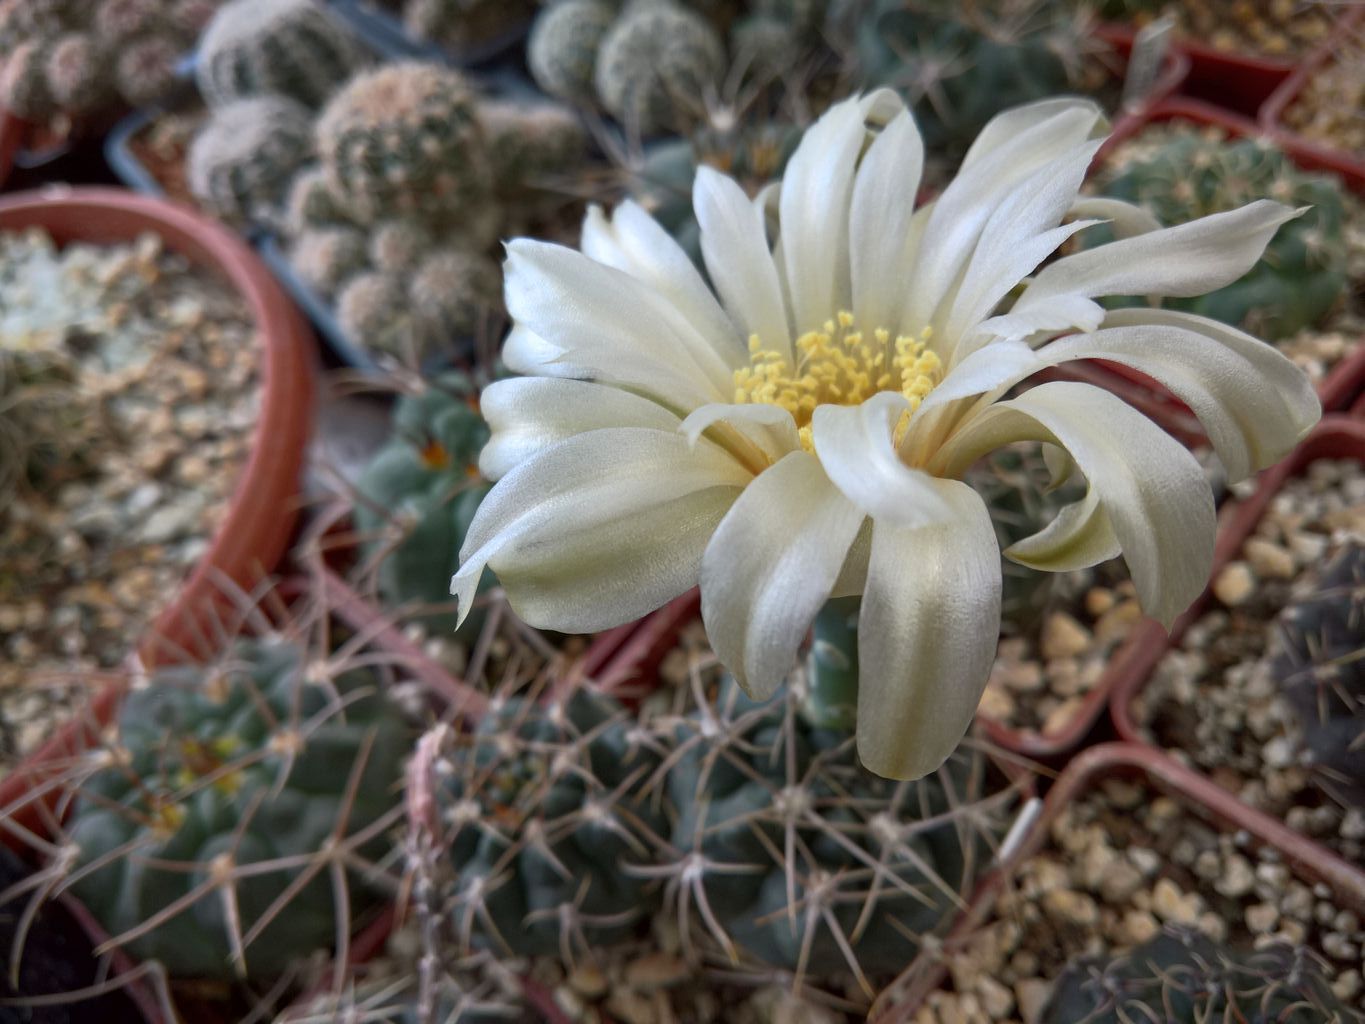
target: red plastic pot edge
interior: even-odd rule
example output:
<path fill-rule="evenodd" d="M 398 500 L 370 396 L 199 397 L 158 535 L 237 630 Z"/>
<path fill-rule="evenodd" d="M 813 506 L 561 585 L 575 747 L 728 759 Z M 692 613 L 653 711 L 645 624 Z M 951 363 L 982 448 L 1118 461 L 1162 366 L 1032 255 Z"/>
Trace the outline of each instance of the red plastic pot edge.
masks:
<path fill-rule="evenodd" d="M 1220 513 L 1212 579 L 1240 553 L 1245 542 L 1252 535 L 1265 512 L 1287 480 L 1300 474 L 1312 462 L 1322 459 L 1354 459 L 1365 463 L 1365 421 L 1341 415 L 1331 415 L 1324 418 L 1295 450 L 1281 462 L 1261 473 L 1252 496 L 1244 500 L 1230 502 Z M 1162 752 L 1144 737 L 1132 713 L 1132 705 L 1145 687 L 1162 656 L 1178 641 L 1181 633 L 1207 605 L 1211 598 L 1211 586 L 1182 618 L 1168 643 L 1119 679 L 1113 690 L 1109 711 L 1120 739 Z"/>
<path fill-rule="evenodd" d="M 1313 78 L 1337 56 L 1336 46 L 1340 35 L 1365 30 L 1365 7 L 1355 6 L 1347 10 L 1340 18 L 1333 33 L 1278 87 L 1261 107 L 1258 120 L 1264 129 L 1279 137 L 1293 139 L 1298 146 L 1311 151 L 1323 161 L 1322 169 L 1334 170 L 1356 182 L 1353 186 L 1359 192 L 1365 185 L 1365 160 L 1347 150 L 1336 148 L 1300 135 L 1284 122 L 1283 114 Z"/>
<path fill-rule="evenodd" d="M 1184 91 L 1219 104 L 1228 109 L 1253 115 L 1275 90 L 1297 67 L 1296 61 L 1234 54 L 1205 45 L 1174 34 L 1172 49 L 1184 55 L 1189 61 L 1189 72 L 1182 84 Z M 1120 23 L 1102 23 L 1100 30 L 1110 41 L 1124 40 L 1130 48 L 1137 32 L 1132 26 Z"/>
<path fill-rule="evenodd" d="M 1138 113 L 1179 93 L 1190 72 L 1191 64 L 1189 56 L 1177 47 L 1171 47 L 1163 57 L 1161 69 L 1150 91 L 1136 107 L 1116 112 L 1119 119 Z M 1092 31 L 1092 35 L 1114 49 L 1127 60 L 1133 49 L 1136 34 L 1130 27 L 1113 23 L 1099 23 Z"/>
<path fill-rule="evenodd" d="M 944 947 L 962 946 L 989 917 L 997 894 L 1017 869 L 1044 846 L 1052 826 L 1065 807 L 1107 776 L 1143 776 L 1152 785 L 1208 816 L 1228 830 L 1248 833 L 1258 844 L 1275 849 L 1301 877 L 1328 885 L 1340 900 L 1358 909 L 1365 909 L 1365 872 L 1241 801 L 1209 779 L 1182 766 L 1156 749 L 1138 744 L 1118 742 L 1098 745 L 1081 752 L 1065 769 L 1042 802 L 1041 810 L 1010 857 L 979 885 L 970 904 L 944 942 Z M 926 969 L 917 963 L 882 993 L 868 1018 L 874 1024 L 909 1024 L 925 1000 L 948 976 L 947 964 L 941 962 Z"/>
<path fill-rule="evenodd" d="M 146 231 L 160 236 L 169 248 L 226 279 L 250 308 L 262 345 L 261 413 L 247 462 L 240 472 L 229 506 L 207 550 L 171 603 L 154 622 L 139 650 L 145 664 L 155 664 L 201 647 L 207 612 L 221 600 L 224 579 L 246 588 L 268 573 L 284 554 L 297 514 L 298 479 L 312 423 L 315 385 L 311 334 L 302 318 L 256 255 L 226 227 L 184 206 L 112 187 L 46 189 L 0 199 L 0 228 L 44 227 L 60 245 L 72 241 L 130 241 Z"/>
<path fill-rule="evenodd" d="M 0 189 L 2 189 L 13 166 L 16 154 L 22 146 L 28 129 L 27 123 L 23 121 L 4 108 L 0 108 Z"/>

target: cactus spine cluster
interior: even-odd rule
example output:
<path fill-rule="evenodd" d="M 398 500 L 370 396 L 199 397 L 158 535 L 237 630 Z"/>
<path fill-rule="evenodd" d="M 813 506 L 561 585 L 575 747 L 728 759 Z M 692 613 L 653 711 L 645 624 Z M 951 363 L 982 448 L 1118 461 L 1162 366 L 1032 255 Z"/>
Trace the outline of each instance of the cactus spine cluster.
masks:
<path fill-rule="evenodd" d="M 527 53 L 528 66 L 535 81 L 546 93 L 573 104 L 588 106 L 596 100 L 595 73 L 598 51 L 616 16 L 616 8 L 607 0 L 562 0 L 542 10 L 534 24 L 528 40 Z"/>
<path fill-rule="evenodd" d="M 1246 953 L 1215 943 L 1192 929 L 1169 926 L 1154 938 L 1120 957 L 1085 959 L 1070 966 L 1058 980 L 1038 1024 L 1123 1024 L 1130 1021 L 1161 1021 L 1170 1024 L 1202 1024 L 1213 1021 L 1238 1021 L 1247 1024 L 1351 1024 L 1361 1018 L 1334 996 L 1322 966 L 1308 950 L 1279 943 Z"/>
<path fill-rule="evenodd" d="M 1222 141 L 1195 134 L 1178 134 L 1153 149 L 1133 145 L 1133 156 L 1117 167 L 1104 188 L 1106 194 L 1142 205 L 1166 225 L 1236 208 L 1263 197 L 1310 210 L 1280 228 L 1256 266 L 1239 280 L 1207 295 L 1165 300 L 1168 306 L 1207 316 L 1271 339 L 1285 338 L 1304 328 L 1319 325 L 1340 301 L 1347 282 L 1347 256 L 1343 230 L 1344 206 L 1340 185 L 1329 177 L 1298 171 L 1283 153 L 1261 140 Z"/>
<path fill-rule="evenodd" d="M 232 0 L 218 11 L 202 35 L 195 74 L 200 92 L 212 107 L 248 97 L 270 95 L 285 97 L 313 110 L 317 108 L 366 61 L 364 53 L 350 31 L 331 16 L 318 0 Z"/>
<path fill-rule="evenodd" d="M 648 860 L 651 838 L 663 824 L 658 811 L 643 797 L 641 784 L 659 765 L 658 755 L 641 743 L 631 715 L 613 699 L 577 688 L 542 705 L 525 694 L 496 696 L 472 735 L 442 730 L 426 788 L 434 794 L 432 831 L 441 838 L 454 869 L 454 890 L 449 899 L 451 924 L 463 947 L 494 950 L 509 955 L 559 954 L 567 962 L 631 935 L 652 910 L 654 888 L 631 868 Z"/>
<path fill-rule="evenodd" d="M 1272 665 L 1284 695 L 1296 711 L 1302 733 L 1302 749 L 1316 769 L 1321 784 L 1348 806 L 1365 807 L 1365 657 L 1365 615 L 1361 615 L 1365 594 L 1365 546 L 1351 541 L 1327 564 L 1312 591 L 1290 603 L 1279 621 L 1282 646 Z"/>
<path fill-rule="evenodd" d="M 311 120 L 307 110 L 291 100 L 273 96 L 260 96 L 236 101 L 216 109 L 192 142 L 187 161 L 187 174 L 190 187 L 197 199 L 224 217 L 239 223 L 275 220 L 294 173 L 307 159 L 311 144 Z"/>
<path fill-rule="evenodd" d="M 176 15 L 177 4 L 166 0 L 105 0 L 99 3 L 74 3 L 63 0 L 3 0 L 0 11 L 0 105 L 29 121 L 42 123 L 65 117 L 100 116 L 122 105 L 138 106 L 162 100 L 175 88 L 177 62 L 195 43 L 196 27 Z M 216 6 L 216 0 L 193 0 L 202 6 Z"/>
<path fill-rule="evenodd" d="M 394 795 L 410 740 L 405 722 L 379 690 L 379 678 L 366 669 L 333 675 L 310 661 L 304 648 L 289 638 L 242 640 L 211 667 L 166 668 L 124 700 L 113 745 L 95 752 L 69 824 L 68 846 L 77 852 L 71 876 L 74 890 L 119 944 L 141 958 L 158 960 L 178 977 L 275 977 L 302 953 L 327 947 L 351 921 L 337 916 L 375 902 L 374 876 L 362 869 L 389 849 L 385 830 L 396 818 Z"/>

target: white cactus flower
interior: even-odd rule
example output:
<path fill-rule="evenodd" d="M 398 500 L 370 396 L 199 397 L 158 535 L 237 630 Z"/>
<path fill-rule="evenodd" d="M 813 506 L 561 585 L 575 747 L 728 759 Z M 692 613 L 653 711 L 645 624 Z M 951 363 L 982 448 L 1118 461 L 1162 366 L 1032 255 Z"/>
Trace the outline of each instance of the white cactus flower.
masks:
<path fill-rule="evenodd" d="M 935 201 L 916 209 L 924 147 L 911 115 L 889 91 L 839 102 L 807 131 L 781 182 L 752 202 L 732 179 L 703 167 L 693 197 L 711 288 L 668 234 L 637 204 L 587 214 L 580 251 L 521 238 L 508 245 L 505 300 L 515 323 L 503 354 L 509 367 L 528 376 L 492 384 L 481 403 L 493 432 L 479 465 L 496 483 L 472 522 L 451 587 L 466 615 L 485 564 L 496 572 L 515 611 L 537 627 L 589 633 L 637 618 L 700 583 L 704 621 L 716 653 L 752 697 L 766 698 L 793 666 L 815 614 L 830 597 L 861 594 L 857 744 L 863 763 L 880 775 L 914 779 L 938 768 L 969 728 L 999 642 L 1001 558 L 986 507 L 961 476 L 980 456 L 1011 441 L 1042 441 L 1059 476 L 1081 475 L 1087 495 L 1004 556 L 1041 570 L 1071 571 L 1123 554 L 1145 610 L 1168 626 L 1207 584 L 1216 525 L 1211 490 L 1191 453 L 1111 393 L 1084 383 L 1044 382 L 1007 401 L 1007 391 L 1041 368 L 1094 357 L 1128 365 L 1160 381 L 1196 412 L 1233 480 L 1284 456 L 1320 417 L 1319 401 L 1304 375 L 1269 345 L 1217 321 L 1152 307 L 1107 312 L 1094 298 L 1114 294 L 1192 296 L 1227 285 L 1252 267 L 1279 226 L 1299 212 L 1268 200 L 1164 230 L 1136 206 L 1077 195 L 1105 127 L 1095 104 L 1066 97 L 1006 111 L 984 127 L 953 181 Z M 1045 262 L 1071 234 L 1100 221 L 1109 220 L 1120 240 Z"/>

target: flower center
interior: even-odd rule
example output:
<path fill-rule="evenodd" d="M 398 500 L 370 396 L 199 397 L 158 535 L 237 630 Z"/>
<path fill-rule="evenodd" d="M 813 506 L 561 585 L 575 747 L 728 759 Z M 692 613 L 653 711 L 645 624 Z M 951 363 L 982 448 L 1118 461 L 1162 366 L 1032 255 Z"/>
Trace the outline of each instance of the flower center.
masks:
<path fill-rule="evenodd" d="M 795 342 L 795 367 L 778 351 L 764 348 L 758 334 L 749 337 L 750 365 L 734 371 L 735 403 L 773 404 L 785 409 L 794 417 L 804 449 L 814 451 L 810 423 L 815 409 L 821 404 L 857 405 L 878 392 L 895 391 L 905 396 L 911 405 L 896 432 L 902 433 L 912 413 L 938 382 L 942 365 L 936 354 L 926 349 L 932 330 L 927 326 L 918 337 L 900 334 L 893 339 L 888 329 L 858 330 L 852 313 L 841 311 L 835 320 L 827 321 L 821 330 L 807 332 Z"/>

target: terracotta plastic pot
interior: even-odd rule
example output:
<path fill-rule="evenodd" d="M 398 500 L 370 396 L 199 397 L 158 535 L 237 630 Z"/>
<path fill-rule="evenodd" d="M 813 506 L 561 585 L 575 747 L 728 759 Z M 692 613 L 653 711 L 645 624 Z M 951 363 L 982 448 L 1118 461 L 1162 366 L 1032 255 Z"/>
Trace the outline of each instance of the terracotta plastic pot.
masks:
<path fill-rule="evenodd" d="M 27 124 L 5 109 L 0 108 L 0 188 L 2 188 L 13 166 L 16 154 L 21 147 L 27 130 Z"/>
<path fill-rule="evenodd" d="M 1288 457 L 1259 475 L 1254 492 L 1245 500 L 1231 502 L 1221 510 L 1212 579 L 1240 553 L 1247 539 L 1253 535 L 1263 515 L 1287 480 L 1302 474 L 1311 463 L 1321 459 L 1347 459 L 1365 462 L 1365 421 L 1341 414 L 1324 418 L 1312 432 Z M 1143 744 L 1147 742 L 1137 724 L 1131 705 L 1147 683 L 1156 665 L 1211 599 L 1211 590 L 1207 590 L 1181 619 L 1168 642 L 1162 643 L 1160 637 L 1154 635 L 1150 654 L 1121 674 L 1114 684 L 1110 707 L 1115 728 L 1122 740 Z"/>
<path fill-rule="evenodd" d="M 979 886 L 969 906 L 943 944 L 948 949 L 965 947 L 976 930 L 990 918 L 995 899 L 1017 869 L 1044 846 L 1053 823 L 1068 805 L 1108 778 L 1136 779 L 1164 793 L 1229 832 L 1249 835 L 1256 844 L 1275 849 L 1300 879 L 1329 886 L 1342 905 L 1365 911 L 1365 872 L 1324 849 L 1270 817 L 1247 806 L 1221 787 L 1148 746 L 1126 743 L 1107 743 L 1085 750 L 1071 762 L 1037 808 L 1037 812 L 1000 867 Z M 913 965 L 879 999 L 868 1019 L 876 1024 L 910 1024 L 927 997 L 947 980 L 948 967 L 938 958 Z"/>
<path fill-rule="evenodd" d="M 260 261 L 242 241 L 219 223 L 185 207 L 118 189 L 94 187 L 44 190 L 0 199 L 0 229 L 43 228 L 60 244 L 71 242 L 130 242 L 147 231 L 159 236 L 170 249 L 225 279 L 238 292 L 251 311 L 262 345 L 260 418 L 252 447 L 228 508 L 207 551 L 169 605 L 154 622 L 139 652 L 148 664 L 203 649 L 203 626 L 221 598 L 224 579 L 247 588 L 271 570 L 284 553 L 296 519 L 299 476 L 311 427 L 315 391 L 313 341 L 305 323 Z"/>
<path fill-rule="evenodd" d="M 1300 135 L 1285 123 L 1283 114 L 1299 97 L 1310 82 L 1338 57 L 1338 48 L 1343 36 L 1365 32 L 1365 7 L 1353 6 L 1342 16 L 1337 30 L 1278 87 L 1261 108 L 1258 119 L 1263 128 L 1280 138 L 1291 139 L 1304 154 L 1319 162 L 1314 165 L 1317 169 L 1332 171 L 1340 175 L 1358 192 L 1365 191 L 1365 155 L 1344 150 Z"/>
<path fill-rule="evenodd" d="M 1267 137 L 1297 165 L 1307 170 L 1320 170 L 1338 174 L 1349 188 L 1365 195 L 1365 164 L 1353 171 L 1338 167 L 1298 137 L 1276 132 L 1251 120 L 1198 101 L 1177 97 L 1152 106 L 1146 113 L 1121 120 L 1097 156 L 1094 167 L 1102 166 L 1105 159 L 1116 147 L 1150 125 L 1177 119 L 1218 127 L 1234 137 Z M 1126 366 L 1102 360 L 1070 363 L 1057 370 L 1057 376 L 1091 382 L 1119 394 L 1186 444 L 1195 447 L 1207 446 L 1206 434 L 1187 406 L 1154 379 Z M 1365 385 L 1365 344 L 1360 345 L 1354 353 L 1340 360 L 1316 386 L 1325 412 L 1339 411 L 1349 406 Z"/>

